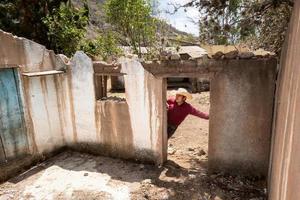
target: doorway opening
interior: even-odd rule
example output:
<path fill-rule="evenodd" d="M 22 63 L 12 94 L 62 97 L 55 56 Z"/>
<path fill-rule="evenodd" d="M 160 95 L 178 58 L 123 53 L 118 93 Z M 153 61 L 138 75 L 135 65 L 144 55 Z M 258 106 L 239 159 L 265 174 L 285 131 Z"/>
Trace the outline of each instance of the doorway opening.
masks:
<path fill-rule="evenodd" d="M 265 184 L 264 180 L 250 178 L 240 175 L 233 175 L 221 172 L 215 172 L 210 170 L 208 165 L 209 159 L 214 160 L 208 156 L 209 144 L 212 144 L 213 140 L 209 140 L 209 120 L 202 119 L 189 114 L 178 127 L 173 135 L 168 140 L 164 140 L 165 154 L 167 160 L 164 165 L 166 169 L 163 172 L 160 178 L 184 185 L 184 190 L 188 190 L 192 194 L 194 190 L 197 193 L 210 193 L 205 198 L 200 195 L 191 196 L 191 199 L 238 199 L 235 197 L 245 197 L 245 199 L 254 198 L 264 199 Z M 166 78 L 164 84 L 166 99 L 174 97 L 178 88 L 184 88 L 192 94 L 193 99 L 186 101 L 192 106 L 202 112 L 209 113 L 211 105 L 215 99 L 210 99 L 216 97 L 215 89 L 216 83 L 213 76 L 204 77 L 200 74 L 202 78 L 196 78 L 183 77 L 185 78 L 170 77 Z M 164 122 L 167 123 L 167 111 L 165 114 Z M 176 86 L 175 88 L 171 81 L 176 81 Z M 180 84 L 182 80 L 185 84 Z M 165 130 L 167 136 L 167 127 Z M 210 115 L 210 118 L 215 117 Z M 199 87 L 194 88 L 195 85 Z"/>
<path fill-rule="evenodd" d="M 209 120 L 195 116 L 189 114 L 182 122 L 177 128 L 175 132 L 168 140 L 168 156 L 168 162 L 173 162 L 177 164 L 188 168 L 192 165 L 196 168 L 207 167 L 208 153 Z M 207 77 L 196 78 L 184 77 L 167 77 L 167 85 L 166 100 L 174 100 L 176 95 L 176 91 L 180 88 L 186 89 L 191 95 L 193 99 L 185 101 L 189 104 L 194 108 L 204 113 L 209 114 L 210 104 L 210 79 Z M 195 163 L 200 162 L 206 166 L 200 166 Z M 169 123 L 168 116 L 168 111 L 167 114 L 167 123 Z"/>

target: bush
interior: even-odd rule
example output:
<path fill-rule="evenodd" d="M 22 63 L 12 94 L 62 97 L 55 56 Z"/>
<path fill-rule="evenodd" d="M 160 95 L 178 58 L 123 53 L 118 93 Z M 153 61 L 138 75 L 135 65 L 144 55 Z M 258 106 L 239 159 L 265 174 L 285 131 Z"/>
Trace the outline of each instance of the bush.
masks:
<path fill-rule="evenodd" d="M 55 10 L 52 15 L 48 15 L 43 19 L 43 23 L 48 27 L 48 38 L 50 41 L 51 47 L 55 52 L 59 53 L 63 53 L 68 56 L 70 56 L 75 53 L 75 51 L 79 49 L 79 45 L 81 41 L 84 37 L 86 33 L 86 27 L 88 23 L 89 18 L 88 17 L 88 9 L 86 5 L 84 8 L 79 9 L 75 8 L 70 2 L 66 3 L 61 3 L 59 9 Z"/>
<path fill-rule="evenodd" d="M 99 59 L 108 60 L 109 58 L 113 58 L 119 56 L 121 53 L 121 49 L 117 46 L 117 42 L 113 33 L 109 32 L 99 36 L 95 39 L 94 40 L 88 39 L 82 41 L 81 44 L 80 49 L 84 51 L 85 53 L 91 57 L 95 57 Z"/>
<path fill-rule="evenodd" d="M 128 43 L 132 48 L 135 54 L 139 54 L 141 57 L 141 51 L 140 47 L 144 46 L 151 47 L 155 40 L 156 24 L 155 26 L 156 19 L 151 16 L 152 10 L 150 0 L 121 0 L 123 1 L 115 0 L 107 0 L 104 7 L 107 22 L 113 25 L 116 31 L 125 36 Z"/>

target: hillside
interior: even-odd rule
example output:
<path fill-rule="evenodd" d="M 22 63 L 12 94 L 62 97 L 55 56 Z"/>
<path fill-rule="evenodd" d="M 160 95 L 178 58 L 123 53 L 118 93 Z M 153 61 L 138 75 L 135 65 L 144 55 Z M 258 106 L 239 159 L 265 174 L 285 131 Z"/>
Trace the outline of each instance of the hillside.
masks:
<path fill-rule="evenodd" d="M 88 0 L 87 2 L 89 9 L 90 20 L 89 22 L 88 33 L 87 37 L 89 38 L 93 38 L 97 37 L 98 34 L 112 27 L 111 26 L 110 24 L 105 23 L 103 8 L 103 3 L 104 5 L 105 0 Z M 179 30 L 164 21 L 160 21 L 157 26 L 158 26 L 158 33 L 160 38 L 165 38 L 168 40 L 168 44 L 171 45 L 175 44 L 184 45 L 188 45 L 197 44 L 198 39 L 194 36 L 185 32 Z M 82 7 L 83 5 L 83 1 L 81 0 L 72 0 L 72 3 L 77 7 Z M 121 41 L 122 45 L 127 45 L 124 43 L 122 43 L 122 40 L 125 41 L 125 37 L 123 40 L 121 37 Z"/>

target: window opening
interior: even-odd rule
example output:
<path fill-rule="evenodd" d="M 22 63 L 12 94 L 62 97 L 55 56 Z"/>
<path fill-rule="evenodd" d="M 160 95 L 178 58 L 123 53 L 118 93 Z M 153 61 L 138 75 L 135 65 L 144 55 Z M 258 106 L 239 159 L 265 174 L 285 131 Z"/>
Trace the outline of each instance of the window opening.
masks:
<path fill-rule="evenodd" d="M 104 75 L 100 75 L 96 74 L 95 77 L 96 100 L 100 100 L 103 101 L 107 100 L 122 101 L 126 101 L 124 75 L 110 75 L 112 76 Z"/>

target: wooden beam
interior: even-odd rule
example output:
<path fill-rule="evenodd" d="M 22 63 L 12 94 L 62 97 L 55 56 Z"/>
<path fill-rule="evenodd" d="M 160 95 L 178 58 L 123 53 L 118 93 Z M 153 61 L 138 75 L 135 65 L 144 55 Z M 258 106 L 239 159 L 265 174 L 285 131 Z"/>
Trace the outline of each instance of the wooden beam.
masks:
<path fill-rule="evenodd" d="M 122 76 L 127 74 L 125 73 L 119 73 L 115 72 L 109 73 L 102 72 L 104 73 L 98 72 L 93 74 L 95 74 L 95 76 Z"/>
<path fill-rule="evenodd" d="M 54 70 L 49 70 L 49 71 L 33 72 L 26 72 L 22 73 L 23 76 L 32 77 L 40 76 L 53 75 L 61 74 L 65 73 L 64 71 Z"/>

